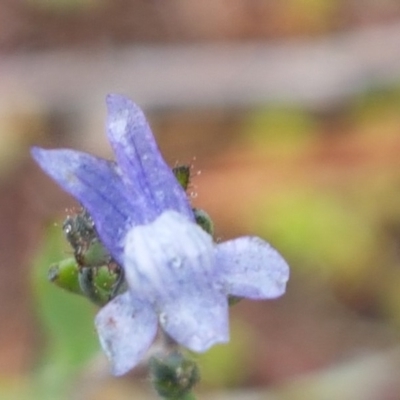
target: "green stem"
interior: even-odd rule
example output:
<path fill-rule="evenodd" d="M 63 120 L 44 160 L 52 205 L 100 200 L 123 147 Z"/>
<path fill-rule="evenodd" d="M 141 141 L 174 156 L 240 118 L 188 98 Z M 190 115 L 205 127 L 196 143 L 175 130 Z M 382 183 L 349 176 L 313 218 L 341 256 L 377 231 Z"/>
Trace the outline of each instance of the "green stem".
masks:
<path fill-rule="evenodd" d="M 188 393 L 180 397 L 169 398 L 168 400 L 196 400 L 196 398 L 194 394 L 190 392 L 191 393 Z"/>
<path fill-rule="evenodd" d="M 181 400 L 196 400 L 196 398 L 194 394 L 193 393 L 189 393 L 185 395 Z"/>

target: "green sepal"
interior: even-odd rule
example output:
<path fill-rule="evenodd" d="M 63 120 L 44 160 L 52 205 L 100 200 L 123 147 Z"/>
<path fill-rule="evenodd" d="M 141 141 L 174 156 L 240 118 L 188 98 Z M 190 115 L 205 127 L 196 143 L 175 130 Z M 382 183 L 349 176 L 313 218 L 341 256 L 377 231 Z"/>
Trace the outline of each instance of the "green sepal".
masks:
<path fill-rule="evenodd" d="M 200 374 L 197 364 L 192 360 L 187 358 L 179 352 L 175 351 L 174 352 L 160 356 L 153 356 L 149 362 L 149 366 L 150 378 L 155 389 L 160 396 L 167 399 L 180 400 L 189 398 L 191 391 L 194 386 L 200 379 Z"/>
<path fill-rule="evenodd" d="M 48 271 L 48 279 L 57 286 L 71 293 L 78 294 L 86 297 L 96 304 L 101 306 L 107 303 L 111 298 L 127 289 L 125 283 L 118 285 L 120 274 L 119 268 L 113 268 L 109 266 L 93 267 L 81 267 L 74 258 L 67 258 L 51 266 Z"/>
<path fill-rule="evenodd" d="M 109 254 L 105 248 L 102 244 L 98 239 L 95 239 L 88 243 L 86 248 L 81 250 L 80 254 L 76 254 L 75 256 L 78 260 L 81 266 L 88 267 L 98 267 L 109 264 L 111 258 Z"/>
<path fill-rule="evenodd" d="M 171 170 L 180 184 L 185 191 L 187 190 L 190 182 L 190 166 L 186 165 L 182 165 L 175 167 Z"/>
<path fill-rule="evenodd" d="M 95 282 L 95 277 L 96 271 L 92 268 L 87 268 L 83 267 L 80 271 L 78 275 L 79 282 L 82 293 L 85 296 L 90 300 L 97 305 L 102 306 L 108 302 L 109 298 L 106 291 L 103 290 L 98 287 Z"/>
<path fill-rule="evenodd" d="M 228 302 L 229 306 L 231 306 L 235 305 L 240 302 L 243 298 L 242 297 L 234 296 L 228 296 Z"/>
<path fill-rule="evenodd" d="M 201 209 L 193 208 L 193 212 L 195 217 L 196 222 L 201 228 L 212 236 L 213 236 L 214 232 L 214 225 L 212 220 L 210 216 L 205 211 Z"/>
<path fill-rule="evenodd" d="M 117 272 L 113 270 L 108 266 L 104 266 L 100 268 L 95 268 L 85 267 L 81 268 L 79 273 L 78 278 L 82 294 L 92 301 L 94 303 L 100 306 L 104 305 L 118 294 L 126 290 L 126 284 L 120 284 L 119 278 L 122 271 Z"/>
<path fill-rule="evenodd" d="M 95 276 L 94 281 L 96 286 L 102 290 L 110 294 L 114 289 L 118 281 L 119 277 L 119 271 L 108 266 L 103 266 L 100 268 L 95 268 Z M 118 294 L 127 289 L 126 284 L 122 284 L 118 291 Z"/>
<path fill-rule="evenodd" d="M 48 277 L 49 281 L 53 283 L 59 287 L 69 292 L 78 294 L 82 294 L 79 283 L 78 276 L 79 267 L 75 259 L 76 258 L 67 258 L 55 264 L 51 265 L 48 271 Z"/>

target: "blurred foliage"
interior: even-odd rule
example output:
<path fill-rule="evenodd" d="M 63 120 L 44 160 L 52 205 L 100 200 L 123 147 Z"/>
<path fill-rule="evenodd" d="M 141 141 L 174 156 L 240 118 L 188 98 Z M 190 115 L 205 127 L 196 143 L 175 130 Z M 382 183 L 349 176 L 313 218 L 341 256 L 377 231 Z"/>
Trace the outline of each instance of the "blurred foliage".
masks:
<path fill-rule="evenodd" d="M 396 115 L 400 118 L 399 114 L 400 104 L 400 82 L 396 85 L 392 85 L 391 87 L 381 88 L 372 88 L 365 92 L 353 98 L 348 110 L 347 113 L 350 116 L 354 123 L 365 129 L 369 124 L 387 122 L 386 117 Z"/>
<path fill-rule="evenodd" d="M 337 195 L 323 191 L 311 190 L 299 187 L 280 194 L 269 201 L 268 207 L 257 213 L 260 222 L 259 228 L 264 236 L 272 238 L 283 254 L 290 259 L 295 260 L 291 268 L 312 268 L 313 272 L 327 276 L 335 276 L 356 281 L 369 265 L 370 260 L 374 260 L 377 249 L 377 244 L 373 228 L 363 213 L 359 213 L 349 205 L 344 204 Z"/>
<path fill-rule="evenodd" d="M 255 350 L 253 344 L 254 336 L 251 327 L 231 316 L 230 325 L 230 342 L 227 344 L 214 346 L 210 350 L 203 354 L 193 354 L 199 364 L 201 372 L 201 385 L 208 388 L 235 387 L 239 386 L 245 382 L 252 369 L 252 366 L 256 359 Z M 235 314 L 235 307 L 231 307 L 231 313 Z"/>
<path fill-rule="evenodd" d="M 346 115 L 348 122 L 352 128 L 354 135 L 353 143 L 359 143 L 359 147 L 365 149 L 370 149 L 370 157 L 379 157 L 386 158 L 386 164 L 383 169 L 382 173 L 386 175 L 398 175 L 398 168 L 393 164 L 394 169 L 388 163 L 394 164 L 400 149 L 398 138 L 400 133 L 400 83 L 389 88 L 377 90 L 371 90 L 363 95 L 358 96 L 350 106 Z"/>
<path fill-rule="evenodd" d="M 330 30 L 334 25 L 337 20 L 337 16 L 340 10 L 341 2 L 334 0 L 289 0 L 281 2 L 283 7 L 284 7 L 288 28 L 294 31 L 294 33 L 319 33 Z"/>
<path fill-rule="evenodd" d="M 25 0 L 28 5 L 44 10 L 55 13 L 74 13 L 83 11 L 91 9 L 100 5 L 105 2 L 102 0 Z"/>
<path fill-rule="evenodd" d="M 309 145 L 314 141 L 318 126 L 316 120 L 311 116 L 300 109 L 284 106 L 274 105 L 267 108 L 263 108 L 251 111 L 244 121 L 244 134 L 247 142 L 254 146 L 253 150 L 262 152 L 267 151 L 271 157 L 275 156 L 282 160 L 282 158 L 289 158 L 299 154 L 304 150 L 308 149 Z"/>
<path fill-rule="evenodd" d="M 399 294 L 400 276 L 400 167 L 398 161 L 398 152 L 400 148 L 400 86 L 385 89 L 371 90 L 354 98 L 347 108 L 333 114 L 328 118 L 302 110 L 273 106 L 254 111 L 246 118 L 243 127 L 243 139 L 253 155 L 263 155 L 265 161 L 274 169 L 283 164 L 285 169 L 284 180 L 278 191 L 267 187 L 260 189 L 261 194 L 256 206 L 249 211 L 249 220 L 259 233 L 270 240 L 288 259 L 293 270 L 325 280 L 327 290 L 339 291 L 349 306 L 373 308 L 373 312 L 400 329 L 400 298 Z"/>
<path fill-rule="evenodd" d="M 52 225 L 48 228 L 44 242 L 44 246 L 39 251 L 32 270 L 32 286 L 38 319 L 44 339 L 44 347 L 39 347 L 37 353 L 37 363 L 31 375 L 10 380 L 0 381 L 0 398 L 10 400 L 55 400 L 70 399 L 76 382 L 76 378 L 97 352 L 99 347 L 93 324 L 94 308 L 86 299 L 71 295 L 61 290 L 48 281 L 47 276 L 49 266 L 63 254 L 65 241 L 61 227 L 56 225 Z"/>
<path fill-rule="evenodd" d="M 16 113 L 12 112 L 0 117 L 0 181 L 5 180 L 8 176 L 19 164 L 27 155 L 29 147 L 35 142 L 41 140 L 45 128 L 45 124 L 40 113 L 36 113 L 37 110 L 33 110 L 29 113 Z"/>
<path fill-rule="evenodd" d="M 47 278 L 49 266 L 61 257 L 64 251 L 65 241 L 61 226 L 49 226 L 44 242 L 44 246 L 34 264 L 32 280 L 34 294 L 37 304 L 37 311 L 46 339 L 46 345 L 44 354 L 38 354 L 39 362 L 36 382 L 41 398 L 61 399 L 60 393 L 67 393 L 75 375 L 86 365 L 99 349 L 98 339 L 94 329 L 93 320 L 95 308 L 85 299 L 77 296 L 73 296 L 50 283 Z"/>

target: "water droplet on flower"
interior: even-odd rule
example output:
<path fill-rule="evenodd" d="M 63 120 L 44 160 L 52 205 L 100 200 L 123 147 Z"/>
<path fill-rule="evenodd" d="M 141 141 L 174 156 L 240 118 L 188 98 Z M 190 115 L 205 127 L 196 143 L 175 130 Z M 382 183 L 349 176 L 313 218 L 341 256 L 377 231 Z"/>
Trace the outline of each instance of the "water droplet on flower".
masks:
<path fill-rule="evenodd" d="M 224 292 L 226 288 L 224 284 L 223 283 L 219 281 L 215 281 L 214 283 L 213 281 L 213 286 L 215 290 L 220 292 Z"/>
<path fill-rule="evenodd" d="M 181 268 L 183 265 L 182 259 L 178 257 L 173 257 L 175 258 L 172 258 L 170 262 L 172 266 L 172 267 L 177 268 Z"/>
<path fill-rule="evenodd" d="M 161 192 L 161 190 L 156 192 L 156 196 L 160 201 L 164 201 L 165 197 L 165 191 L 162 190 Z"/>
<path fill-rule="evenodd" d="M 164 325 L 168 322 L 168 318 L 166 313 L 162 312 L 161 314 L 160 312 L 159 318 L 160 324 Z"/>

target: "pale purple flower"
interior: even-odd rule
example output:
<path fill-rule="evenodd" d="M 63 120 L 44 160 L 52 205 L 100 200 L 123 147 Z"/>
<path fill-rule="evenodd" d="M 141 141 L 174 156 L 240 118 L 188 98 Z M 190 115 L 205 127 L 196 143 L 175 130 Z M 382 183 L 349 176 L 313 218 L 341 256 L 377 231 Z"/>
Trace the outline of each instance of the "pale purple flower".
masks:
<path fill-rule="evenodd" d="M 158 325 L 179 344 L 193 351 L 203 352 L 216 343 L 223 343 L 229 341 L 228 295 L 257 299 L 272 299 L 284 294 L 290 270 L 283 258 L 269 244 L 257 237 L 243 237 L 218 244 L 195 223 L 193 213 L 186 194 L 161 156 L 147 121 L 140 108 L 128 99 L 118 95 L 108 95 L 107 100 L 108 113 L 107 134 L 116 156 L 116 161 L 109 161 L 76 151 L 63 149 L 56 150 L 32 149 L 32 155 L 41 167 L 65 190 L 75 197 L 90 212 L 100 237 L 112 256 L 124 269 L 129 290 L 115 298 L 100 310 L 95 321 L 101 344 L 112 364 L 114 375 L 124 374 L 140 362 L 156 336 Z"/>

